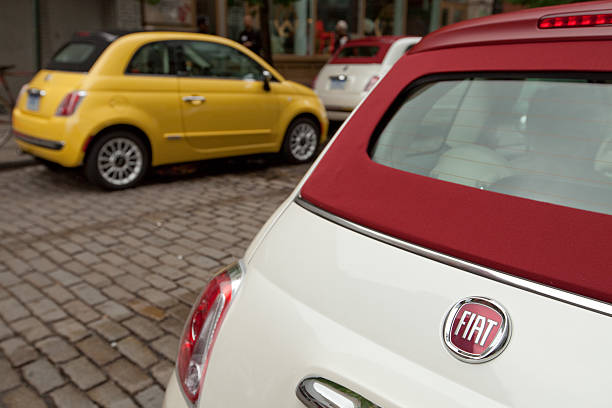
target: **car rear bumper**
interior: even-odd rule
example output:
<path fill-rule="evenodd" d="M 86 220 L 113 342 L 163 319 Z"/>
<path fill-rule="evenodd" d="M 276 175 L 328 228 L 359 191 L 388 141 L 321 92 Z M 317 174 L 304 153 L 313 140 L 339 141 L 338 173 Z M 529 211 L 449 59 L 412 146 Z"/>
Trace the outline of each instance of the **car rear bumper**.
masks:
<path fill-rule="evenodd" d="M 354 108 L 355 107 L 346 107 L 330 106 L 326 106 L 326 111 L 329 119 L 332 120 L 338 120 L 342 121 L 346 119 L 351 113 Z"/>
<path fill-rule="evenodd" d="M 52 117 L 48 118 L 32 115 L 24 112 L 19 109 L 14 109 L 12 119 L 12 129 L 18 146 L 25 152 L 33 155 L 59 164 L 66 167 L 76 167 L 82 163 L 84 156 L 82 148 L 86 139 L 86 134 L 76 125 L 75 118 Z"/>
<path fill-rule="evenodd" d="M 55 141 L 44 139 L 39 138 L 23 134 L 13 129 L 13 134 L 17 140 L 28 144 L 52 150 L 61 150 L 64 146 L 66 142 L 60 141 Z"/>

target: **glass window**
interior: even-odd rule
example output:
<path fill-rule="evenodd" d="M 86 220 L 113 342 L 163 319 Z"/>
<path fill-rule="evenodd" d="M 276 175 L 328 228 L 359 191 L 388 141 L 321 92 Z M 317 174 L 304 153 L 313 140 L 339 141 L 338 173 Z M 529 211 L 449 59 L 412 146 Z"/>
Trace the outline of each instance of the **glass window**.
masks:
<path fill-rule="evenodd" d="M 202 41 L 183 42 L 181 49 L 182 62 L 181 70 L 185 72 L 188 76 L 207 77 L 234 79 L 259 80 L 263 80 L 263 68 L 256 62 L 236 49 L 220 44 Z"/>
<path fill-rule="evenodd" d="M 95 45 L 87 43 L 70 43 L 63 48 L 54 56 L 53 61 L 59 63 L 67 63 L 80 64 L 86 61 L 92 54 L 96 49 Z"/>
<path fill-rule="evenodd" d="M 344 47 L 335 58 L 353 58 L 368 57 L 372 57 L 377 55 L 380 48 L 376 46 L 351 46 L 347 47 Z"/>
<path fill-rule="evenodd" d="M 301 22 L 297 20 L 297 17 L 294 4 L 285 5 L 283 4 L 273 4 L 272 8 L 270 29 L 271 31 L 271 44 L 273 53 L 292 54 L 295 52 L 296 30 L 299 24 L 305 24 L 305 21 Z"/>
<path fill-rule="evenodd" d="M 366 14 L 364 24 L 364 34 L 367 36 L 373 36 L 390 35 L 394 34 L 394 3 L 387 0 L 368 0 L 366 3 Z"/>
<path fill-rule="evenodd" d="M 138 50 L 130 62 L 127 69 L 127 73 L 136 74 L 161 75 L 171 75 L 175 73 L 174 58 L 167 44 L 162 42 L 157 42 L 155 43 L 147 44 Z"/>
<path fill-rule="evenodd" d="M 77 72 L 87 72 L 93 65 L 99 56 L 108 45 L 109 42 L 99 41 L 83 41 L 69 42 L 58 51 L 51 59 L 46 68 L 52 70 L 57 70 Z"/>
<path fill-rule="evenodd" d="M 317 5 L 317 18 L 315 24 L 315 48 L 317 53 L 332 53 L 344 44 L 339 42 L 338 34 L 336 31 L 336 26 L 339 20 L 343 20 L 348 24 L 348 29 L 346 33 L 350 38 L 352 33 L 358 32 L 358 0 L 318 0 Z"/>
<path fill-rule="evenodd" d="M 612 214 L 612 121 L 608 115 L 612 102 L 612 81 L 603 80 L 536 78 L 501 79 L 475 78 L 434 82 L 422 86 L 412 93 L 402 102 L 386 124 L 372 150 L 372 159 L 376 162 L 398 169 L 445 181 L 510 195 L 603 213 Z"/>

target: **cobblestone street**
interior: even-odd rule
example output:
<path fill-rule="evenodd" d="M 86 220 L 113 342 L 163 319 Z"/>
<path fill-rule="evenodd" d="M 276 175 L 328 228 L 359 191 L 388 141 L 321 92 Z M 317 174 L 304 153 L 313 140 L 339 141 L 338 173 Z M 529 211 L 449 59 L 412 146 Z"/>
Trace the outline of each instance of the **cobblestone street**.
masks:
<path fill-rule="evenodd" d="M 180 332 L 195 296 L 218 269 L 240 257 L 259 228 L 289 193 L 307 169 L 307 165 L 289 166 L 261 160 L 233 160 L 205 164 L 188 175 L 176 175 L 190 166 L 171 169 L 174 174 L 159 174 L 138 188 L 120 192 L 103 192 L 88 184 L 78 171 L 52 172 L 40 165 L 0 171 L 0 379 L 0 406 L 11 407 L 161 407 L 165 385 L 172 371 Z"/>

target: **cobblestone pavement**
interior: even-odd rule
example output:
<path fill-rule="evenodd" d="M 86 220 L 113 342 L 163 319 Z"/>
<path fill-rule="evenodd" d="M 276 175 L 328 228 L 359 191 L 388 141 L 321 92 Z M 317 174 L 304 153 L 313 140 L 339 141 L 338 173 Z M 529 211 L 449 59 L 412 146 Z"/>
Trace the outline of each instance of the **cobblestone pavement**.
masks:
<path fill-rule="evenodd" d="M 309 166 L 289 166 L 254 160 L 233 160 L 206 164 L 194 174 L 157 176 L 139 188 L 120 192 L 103 192 L 91 186 L 75 171 L 52 172 L 39 165 L 0 172 L 0 406 L 13 407 L 160 407 L 165 386 L 173 368 L 179 335 L 194 298 L 217 269 L 242 256 L 252 237 L 299 180 Z"/>

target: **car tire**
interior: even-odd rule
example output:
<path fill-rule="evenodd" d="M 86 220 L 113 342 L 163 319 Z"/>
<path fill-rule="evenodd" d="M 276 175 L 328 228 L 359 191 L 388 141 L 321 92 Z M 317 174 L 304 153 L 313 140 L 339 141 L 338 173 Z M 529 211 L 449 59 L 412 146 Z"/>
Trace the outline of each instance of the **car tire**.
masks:
<path fill-rule="evenodd" d="M 318 149 L 321 131 L 319 126 L 313 119 L 306 117 L 299 117 L 292 122 L 288 128 L 285 135 L 281 151 L 284 158 L 291 163 L 305 163 L 311 161 L 315 158 Z"/>
<path fill-rule="evenodd" d="M 89 181 L 105 189 L 112 190 L 120 190 L 133 187 L 140 183 L 145 176 L 149 168 L 150 158 L 149 152 L 142 139 L 129 131 L 112 131 L 96 139 L 88 151 L 85 162 L 85 174 Z"/>

